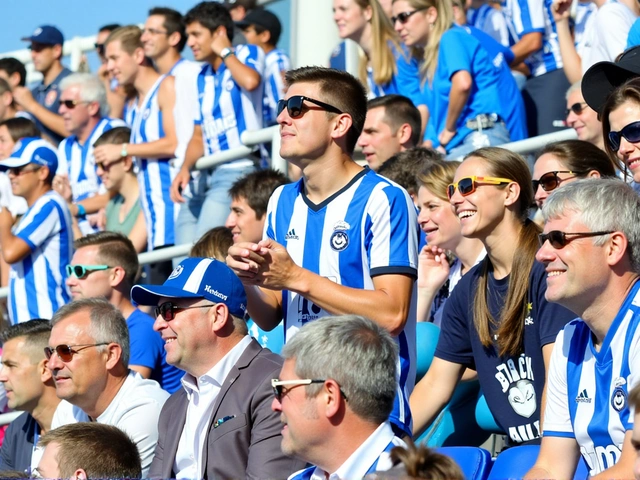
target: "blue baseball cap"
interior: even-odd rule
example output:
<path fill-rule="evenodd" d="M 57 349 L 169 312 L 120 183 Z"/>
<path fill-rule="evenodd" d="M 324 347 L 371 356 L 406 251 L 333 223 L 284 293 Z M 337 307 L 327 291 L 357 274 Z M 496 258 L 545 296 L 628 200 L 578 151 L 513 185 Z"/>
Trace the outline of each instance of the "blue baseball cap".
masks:
<path fill-rule="evenodd" d="M 215 303 L 224 303 L 228 307 L 230 314 L 243 319 L 246 314 L 247 299 L 244 287 L 240 280 L 227 265 L 215 259 L 190 257 L 181 262 L 173 271 L 163 285 L 135 285 L 131 291 L 131 297 L 138 305 L 157 305 L 161 298 L 182 298 L 207 299 Z"/>
<path fill-rule="evenodd" d="M 50 172 L 56 172 L 58 164 L 57 153 L 55 149 L 46 141 L 38 137 L 25 137 L 16 142 L 10 157 L 0 162 L 0 170 L 6 170 L 10 168 L 19 167 L 32 163 L 48 167 Z"/>
<path fill-rule="evenodd" d="M 53 26 L 49 25 L 42 25 L 34 30 L 33 34 L 28 37 L 24 37 L 20 40 L 29 41 L 45 45 L 64 45 L 64 39 L 63 35 L 59 29 Z"/>

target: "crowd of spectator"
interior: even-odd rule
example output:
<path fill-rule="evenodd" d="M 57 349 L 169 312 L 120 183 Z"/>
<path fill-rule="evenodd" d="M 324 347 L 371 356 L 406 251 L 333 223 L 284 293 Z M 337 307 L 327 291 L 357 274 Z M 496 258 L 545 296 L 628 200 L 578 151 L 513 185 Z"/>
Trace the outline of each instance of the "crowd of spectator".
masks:
<path fill-rule="evenodd" d="M 150 9 L 143 26 L 108 24 L 98 30 L 95 46 L 101 65 L 96 73 L 72 72 L 63 65 L 63 33 L 53 25 L 41 25 L 25 38 L 42 81 L 28 87 L 25 65 L 13 58 L 0 58 L 0 285 L 8 287 L 0 373 L 5 409 L 24 412 L 8 426 L 0 451 L 0 470 L 16 478 L 289 478 L 294 479 L 463 478 L 454 462 L 411 441 L 435 430 L 465 384 L 478 385 L 508 447 L 539 444 L 539 456 L 525 478 L 571 478 L 582 461 L 593 479 L 640 477 L 640 423 L 634 427 L 640 391 L 640 5 L 635 0 L 333 0 L 333 16 L 341 41 L 328 60 L 330 67 L 294 66 L 278 44 L 284 28 L 277 16 L 252 0 L 198 2 L 185 13 L 161 6 Z M 198 160 L 242 147 L 242 133 L 278 124 L 281 143 L 252 146 L 246 155 L 199 169 Z M 569 127 L 577 139 L 550 142 L 525 157 L 499 146 Z M 439 337 L 428 372 L 416 376 L 421 322 L 432 323 Z M 164 250 L 175 245 L 193 245 L 188 257 L 166 258 L 141 268 L 138 253 Z M 346 73 L 347 39 L 360 52 L 356 75 Z M 290 165 L 286 174 L 271 167 L 272 147 Z M 194 60 L 182 57 L 188 46 Z"/>

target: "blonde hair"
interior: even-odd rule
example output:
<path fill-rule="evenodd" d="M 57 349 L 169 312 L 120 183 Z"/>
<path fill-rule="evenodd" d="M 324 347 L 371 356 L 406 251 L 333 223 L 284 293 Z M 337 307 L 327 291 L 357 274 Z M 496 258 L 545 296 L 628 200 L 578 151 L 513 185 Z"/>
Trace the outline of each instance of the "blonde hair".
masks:
<path fill-rule="evenodd" d="M 126 51 L 131 56 L 137 48 L 143 48 L 141 40 L 142 31 L 137 25 L 128 25 L 115 29 L 110 33 L 105 42 L 105 46 L 110 43 L 116 41 L 120 42 L 122 50 Z"/>
<path fill-rule="evenodd" d="M 372 12 L 372 16 L 370 21 L 372 42 L 371 49 L 371 57 L 369 60 L 361 49 L 360 51 L 359 76 L 361 81 L 365 86 L 368 85 L 367 66 L 370 60 L 373 73 L 373 80 L 378 85 L 384 85 L 390 82 L 397 71 L 396 60 L 392 50 L 388 45 L 390 41 L 398 52 L 402 53 L 402 49 L 390 19 L 387 17 L 378 0 L 355 0 L 356 4 L 363 10 L 370 6 Z"/>
<path fill-rule="evenodd" d="M 453 183 L 456 171 L 462 162 L 456 161 L 437 161 L 425 168 L 417 177 L 418 185 L 426 188 L 434 195 L 448 203 L 447 189 L 449 184 Z"/>

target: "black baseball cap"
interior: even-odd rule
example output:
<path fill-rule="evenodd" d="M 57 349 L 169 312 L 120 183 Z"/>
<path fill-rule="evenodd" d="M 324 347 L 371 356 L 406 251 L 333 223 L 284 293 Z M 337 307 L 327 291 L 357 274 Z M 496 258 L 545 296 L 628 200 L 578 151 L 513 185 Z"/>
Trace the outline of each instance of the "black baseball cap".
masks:
<path fill-rule="evenodd" d="M 281 24 L 277 16 L 268 10 L 262 9 L 255 9 L 248 13 L 243 20 L 236 22 L 237 26 L 242 29 L 252 25 L 261 27 L 270 32 L 271 37 L 270 44 L 276 44 L 281 34 Z"/>
<path fill-rule="evenodd" d="M 615 63 L 607 61 L 599 62 L 590 67 L 585 73 L 582 80 L 582 93 L 586 103 L 596 112 L 601 113 L 608 97 L 615 89 L 631 79 L 640 76 L 640 45 L 629 49 L 624 52 Z"/>

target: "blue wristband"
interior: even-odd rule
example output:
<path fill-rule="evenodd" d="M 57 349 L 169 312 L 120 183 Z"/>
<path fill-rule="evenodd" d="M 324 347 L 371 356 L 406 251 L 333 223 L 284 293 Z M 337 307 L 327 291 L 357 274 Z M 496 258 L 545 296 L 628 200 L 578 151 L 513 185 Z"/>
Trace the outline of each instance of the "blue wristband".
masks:
<path fill-rule="evenodd" d="M 86 215 L 86 211 L 83 205 L 79 204 L 76 204 L 77 208 L 77 212 L 76 217 L 80 218 L 84 218 Z"/>

